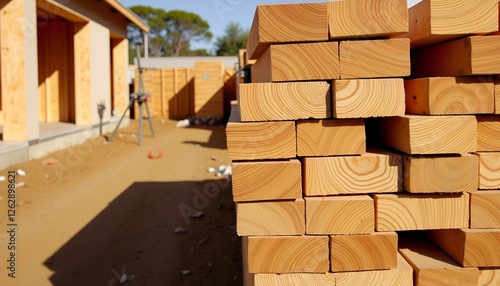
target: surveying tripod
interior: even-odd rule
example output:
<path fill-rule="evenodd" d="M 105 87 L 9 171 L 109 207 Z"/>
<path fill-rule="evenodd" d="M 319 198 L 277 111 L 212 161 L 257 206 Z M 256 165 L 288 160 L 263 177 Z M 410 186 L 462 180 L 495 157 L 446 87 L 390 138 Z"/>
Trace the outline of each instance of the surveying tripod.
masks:
<path fill-rule="evenodd" d="M 111 142 L 121 123 L 129 110 L 130 112 L 136 101 L 138 103 L 139 113 L 139 120 L 138 124 L 139 132 L 139 140 L 138 144 L 142 146 L 142 129 L 143 111 L 142 107 L 144 103 L 146 109 L 150 127 L 153 137 L 155 137 L 155 133 L 149 107 L 148 104 L 149 94 L 145 93 L 144 89 L 143 80 L 143 70 L 140 63 L 140 45 L 136 43 L 136 57 L 137 65 L 139 73 L 139 89 L 137 93 L 132 93 L 129 98 L 130 102 L 128 106 L 113 132 L 109 138 L 107 142 Z"/>

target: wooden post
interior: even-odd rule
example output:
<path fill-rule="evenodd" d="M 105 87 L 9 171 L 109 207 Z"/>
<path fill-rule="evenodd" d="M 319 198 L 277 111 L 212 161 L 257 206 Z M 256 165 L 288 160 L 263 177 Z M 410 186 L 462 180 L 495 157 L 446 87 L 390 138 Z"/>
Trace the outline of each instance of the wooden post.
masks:
<path fill-rule="evenodd" d="M 500 74 L 500 58 L 497 53 L 500 49 L 500 35 L 493 36 L 472 36 L 417 50 L 411 53 L 411 75 L 414 77 L 444 77 L 482 75 Z"/>
<path fill-rule="evenodd" d="M 297 121 L 297 155 L 301 157 L 310 156 L 356 155 L 360 155 L 366 153 L 365 123 L 363 119 L 331 119 L 329 120 L 303 120 Z"/>
<path fill-rule="evenodd" d="M 408 17 L 407 2 L 403 0 L 389 2 L 376 0 L 360 1 L 346 0 L 348 1 L 328 1 L 328 12 L 330 39 L 345 39 L 368 38 L 384 38 L 395 37 L 408 32 Z"/>
<path fill-rule="evenodd" d="M 248 267 L 250 273 L 325 273 L 329 271 L 329 249 L 328 242 L 329 240 L 327 236 L 254 236 L 248 238 Z"/>
<path fill-rule="evenodd" d="M 334 80 L 332 84 L 333 96 L 333 114 L 335 118 L 363 118 L 378 117 L 401 116 L 405 114 L 405 92 L 403 79 L 354 79 L 350 80 Z"/>
<path fill-rule="evenodd" d="M 74 46 L 75 61 L 74 65 L 75 71 L 75 99 L 76 125 L 88 125 L 92 124 L 92 116 L 91 111 L 93 107 L 92 105 L 91 90 L 91 49 L 90 45 L 91 37 L 91 23 L 75 23 Z"/>
<path fill-rule="evenodd" d="M 483 230 L 475 229 L 452 229 L 448 230 L 439 230 L 429 231 L 428 235 L 435 243 L 464 267 L 500 267 L 500 229 Z"/>
<path fill-rule="evenodd" d="M 317 80 L 325 80 L 338 79 L 340 74 L 339 63 L 338 42 L 323 42 L 319 43 L 305 43 L 295 44 L 273 45 L 269 46 L 263 54 L 252 67 L 252 82 L 273 82 L 294 81 Z"/>
<path fill-rule="evenodd" d="M 253 201 L 280 200 L 290 200 L 302 198 L 302 187 L 301 164 L 299 160 L 293 159 L 294 160 L 271 161 L 245 162 L 232 162 L 232 173 L 233 200 L 236 202 Z"/>
<path fill-rule="evenodd" d="M 409 8 L 409 33 L 401 36 L 406 38 L 410 38 L 412 49 L 419 48 L 443 42 L 469 34 L 483 34 L 498 31 L 498 15 L 497 0 L 486 0 L 471 2 L 468 0 L 460 0 L 451 2 L 440 0 L 424 0 Z"/>
<path fill-rule="evenodd" d="M 500 229 L 500 190 L 496 190 L 492 191 L 485 191 L 471 192 L 470 194 L 471 198 L 470 209 L 471 207 L 470 222 L 470 228 L 475 229 Z"/>
<path fill-rule="evenodd" d="M 462 153 L 473 152 L 477 150 L 478 142 L 478 128 L 475 116 L 430 116 L 406 115 L 401 117 L 397 117 L 383 118 L 378 121 L 378 125 L 383 143 L 387 146 L 399 150 L 408 154 L 439 154 Z"/>
<path fill-rule="evenodd" d="M 37 89 L 38 77 L 37 66 L 36 5 L 35 1 L 19 0 L 13 0 L 6 3 L 0 10 L 0 29 L 1 87 L 1 94 L 3 118 L 3 141 L 22 141 L 33 140 L 39 138 L 38 97 Z"/>
<path fill-rule="evenodd" d="M 343 196 L 321 197 L 305 197 L 306 207 L 306 234 L 311 235 L 342 235 L 365 234 L 371 234 L 374 230 L 374 208 L 373 199 L 366 195 L 360 195 L 356 196 Z"/>
<path fill-rule="evenodd" d="M 423 78 L 419 79 L 405 80 L 406 104 L 406 111 L 415 114 L 440 115 L 489 114 L 493 113 L 495 109 L 494 100 L 494 87 L 493 82 L 489 79 L 474 77 L 440 77 L 436 78 Z"/>
<path fill-rule="evenodd" d="M 410 46 L 409 39 L 390 39 L 386 40 L 370 40 L 348 41 L 341 41 L 339 45 L 340 63 L 340 79 L 346 79 L 373 78 L 379 78 L 402 77 L 410 75 Z"/>
<path fill-rule="evenodd" d="M 258 59 L 270 44 L 300 42 L 311 42 L 324 41 L 328 40 L 328 28 L 327 3 L 301 3 L 299 4 L 263 5 L 258 5 L 256 10 L 251 28 L 247 45 L 247 50 L 250 59 Z"/>
<path fill-rule="evenodd" d="M 461 195 L 453 194 L 446 195 L 436 194 L 432 195 L 396 194 L 374 194 L 376 216 L 376 231 L 398 231 L 415 230 L 438 229 L 465 228 L 469 227 L 469 195 L 466 193 Z"/>
<path fill-rule="evenodd" d="M 490 189 L 500 189 L 500 152 L 479 152 L 475 154 L 479 157 L 479 189 L 485 190 Z"/>
<path fill-rule="evenodd" d="M 304 194 L 308 196 L 322 196 L 327 195 L 350 194 L 385 193 L 390 193 L 402 191 L 402 159 L 400 155 L 384 150 L 375 149 L 358 156 L 345 156 L 327 157 L 303 158 Z"/>
<path fill-rule="evenodd" d="M 279 201 L 255 202 L 237 203 L 237 232 L 239 236 L 255 236 L 259 235 L 266 236 L 293 235 L 305 235 L 305 201 L 301 198 L 294 201 Z"/>
<path fill-rule="evenodd" d="M 242 122 L 251 121 L 277 121 L 313 118 L 321 119 L 331 117 L 331 101 L 330 84 L 322 81 L 320 82 L 301 82 L 279 83 L 260 83 L 240 84 L 239 88 L 240 90 L 239 107 Z"/>
<path fill-rule="evenodd" d="M 415 274 L 414 280 L 416 285 L 443 285 L 447 286 L 460 285 L 475 286 L 478 282 L 479 270 L 476 268 L 463 268 L 453 259 L 427 239 L 420 236 L 399 236 L 399 251 L 412 266 Z"/>
<path fill-rule="evenodd" d="M 500 116 L 493 115 L 489 116 L 484 115 L 480 116 L 478 114 L 477 119 L 477 151 L 500 151 Z"/>
<path fill-rule="evenodd" d="M 408 155 L 404 156 L 404 186 L 405 190 L 411 193 L 458 193 L 469 192 L 477 190 L 478 182 L 478 157 L 465 153 L 464 154 L 444 156 L 414 156 Z"/>

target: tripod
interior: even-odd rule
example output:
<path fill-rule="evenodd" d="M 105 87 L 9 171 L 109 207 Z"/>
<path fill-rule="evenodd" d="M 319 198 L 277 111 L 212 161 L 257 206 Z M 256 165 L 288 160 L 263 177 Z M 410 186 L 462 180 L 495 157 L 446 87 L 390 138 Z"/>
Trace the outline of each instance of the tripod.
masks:
<path fill-rule="evenodd" d="M 122 116 L 113 132 L 107 142 L 111 142 L 122 121 L 126 115 L 128 110 L 129 112 L 137 101 L 139 110 L 139 140 L 138 144 L 142 146 L 142 129 L 143 111 L 142 107 L 144 103 L 146 109 L 150 127 L 153 137 L 155 137 L 155 133 L 151 116 L 148 104 L 149 94 L 144 92 L 143 79 L 142 73 L 143 71 L 141 67 L 140 60 L 140 46 L 138 43 L 136 46 L 136 57 L 139 73 L 139 92 L 130 94 L 130 99 L 129 97 L 130 102 L 127 108 Z"/>

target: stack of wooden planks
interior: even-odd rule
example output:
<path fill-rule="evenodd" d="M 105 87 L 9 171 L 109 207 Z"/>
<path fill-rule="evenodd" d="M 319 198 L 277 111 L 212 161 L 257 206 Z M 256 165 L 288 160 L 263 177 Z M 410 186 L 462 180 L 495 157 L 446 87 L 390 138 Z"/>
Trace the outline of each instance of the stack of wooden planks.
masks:
<path fill-rule="evenodd" d="M 321 3 L 258 5 L 247 45 L 248 57 L 257 60 L 252 69 L 252 83 L 240 85 L 239 96 L 226 129 L 228 153 L 233 162 L 233 197 L 237 207 L 237 232 L 243 239 L 245 285 L 265 286 L 270 285 L 500 285 L 500 108 L 500 82 L 495 75 L 500 73 L 500 36 L 492 34 L 498 31 L 499 3 L 495 0 L 467 1 L 425 0 L 408 10 L 406 1 L 346 0 Z"/>

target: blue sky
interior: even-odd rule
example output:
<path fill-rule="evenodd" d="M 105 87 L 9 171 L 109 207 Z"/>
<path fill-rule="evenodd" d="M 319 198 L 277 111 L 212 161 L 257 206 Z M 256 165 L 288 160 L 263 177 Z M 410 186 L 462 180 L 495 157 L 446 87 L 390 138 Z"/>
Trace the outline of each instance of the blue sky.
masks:
<path fill-rule="evenodd" d="M 166 10 L 182 10 L 192 12 L 199 15 L 209 23 L 211 31 L 215 37 L 223 35 L 224 27 L 232 21 L 237 22 L 244 28 L 249 28 L 251 25 L 256 6 L 259 4 L 297 3 L 308 2 L 327 2 L 319 0 L 230 0 L 193 0 L 171 1 L 145 0 L 118 0 L 124 5 L 128 7 L 136 5 L 142 5 L 149 6 Z M 193 48 L 203 48 L 212 49 L 212 43 L 192 43 Z M 421 0 L 408 0 L 408 6 L 409 8 Z"/>

